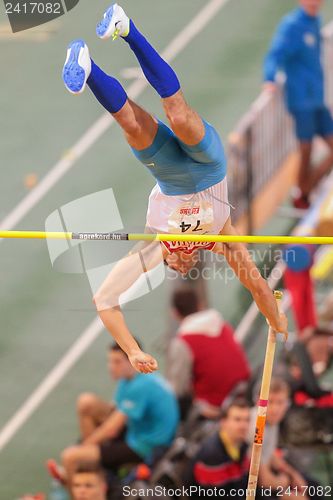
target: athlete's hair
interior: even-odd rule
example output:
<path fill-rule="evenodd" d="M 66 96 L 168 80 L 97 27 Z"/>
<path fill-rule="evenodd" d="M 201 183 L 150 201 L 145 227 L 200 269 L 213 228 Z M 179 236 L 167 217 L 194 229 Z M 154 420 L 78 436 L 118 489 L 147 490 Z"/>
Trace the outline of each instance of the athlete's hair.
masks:
<path fill-rule="evenodd" d="M 197 293 L 192 287 L 188 286 L 179 289 L 175 291 L 172 297 L 172 306 L 178 313 L 183 318 L 191 314 L 198 312 L 199 308 L 199 297 Z"/>

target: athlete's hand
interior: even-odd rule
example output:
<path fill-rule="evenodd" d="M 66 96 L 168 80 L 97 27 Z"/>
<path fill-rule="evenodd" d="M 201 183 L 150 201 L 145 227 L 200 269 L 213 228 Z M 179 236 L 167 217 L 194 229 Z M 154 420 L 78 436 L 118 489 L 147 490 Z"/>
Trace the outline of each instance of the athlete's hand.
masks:
<path fill-rule="evenodd" d="M 267 321 L 269 325 L 276 333 L 280 333 L 284 335 L 285 336 L 285 340 L 287 340 L 288 336 L 288 320 L 285 314 L 284 313 L 280 313 L 276 320 L 277 321 L 271 322 L 271 323 Z"/>
<path fill-rule="evenodd" d="M 132 352 L 128 355 L 129 360 L 134 368 L 139 372 L 147 374 L 152 372 L 158 369 L 158 365 L 156 360 L 150 355 L 140 350 Z"/>

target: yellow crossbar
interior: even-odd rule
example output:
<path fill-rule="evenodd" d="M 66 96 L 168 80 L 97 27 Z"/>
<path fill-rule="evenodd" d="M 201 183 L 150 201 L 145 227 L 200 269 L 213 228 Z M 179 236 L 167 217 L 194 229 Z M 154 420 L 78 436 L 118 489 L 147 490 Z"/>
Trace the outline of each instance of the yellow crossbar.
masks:
<path fill-rule="evenodd" d="M 82 240 L 109 240 L 114 241 L 118 240 L 147 241 L 168 241 L 191 242 L 235 242 L 259 244 L 313 244 L 318 245 L 333 244 L 333 236 L 318 237 L 314 236 L 270 236 L 248 235 L 212 235 L 208 234 L 204 235 L 186 234 L 165 234 L 133 233 L 83 233 L 61 232 L 25 231 L 0 231 L 0 238 L 11 239 L 17 238 L 22 239 L 65 239 L 69 240 L 73 239 Z"/>
<path fill-rule="evenodd" d="M 53 232 L 31 231 L 0 231 L 0 238 L 11 239 L 68 239 L 72 239 L 72 232 Z"/>

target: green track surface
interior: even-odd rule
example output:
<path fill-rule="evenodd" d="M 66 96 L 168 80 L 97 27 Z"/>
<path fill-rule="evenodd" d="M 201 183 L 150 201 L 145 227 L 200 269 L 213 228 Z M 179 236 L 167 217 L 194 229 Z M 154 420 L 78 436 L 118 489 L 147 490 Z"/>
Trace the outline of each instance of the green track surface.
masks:
<path fill-rule="evenodd" d="M 108 2 L 81 0 L 79 6 L 63 17 L 44 27 L 52 32 L 45 42 L 36 42 L 33 37 L 19 39 L 14 35 L 0 39 L 1 87 L 0 99 L 1 117 L 1 144 L 0 219 L 4 218 L 26 194 L 23 180 L 26 174 L 34 171 L 41 179 L 81 135 L 103 112 L 90 93 L 75 97 L 66 92 L 62 84 L 61 73 L 67 42 L 76 37 L 85 38 L 97 63 L 116 77 L 123 68 L 137 65 L 125 43 L 103 43 L 95 38 L 95 25 Z M 95 317 L 89 286 L 85 276 L 55 273 L 51 268 L 45 241 L 2 241 L 0 245 L 0 430 Z M 204 31 L 179 54 L 174 63 L 188 101 L 207 119 L 215 125 L 225 140 L 235 124 L 259 92 L 261 81 L 261 62 L 276 23 L 295 3 L 291 0 L 230 0 Z M 77 439 L 75 400 L 82 391 L 94 391 L 105 397 L 112 397 L 113 384 L 109 381 L 104 360 L 109 338 L 105 332 L 94 344 L 15 436 L 0 454 L 0 500 L 13 500 L 27 491 L 47 490 L 50 483 L 42 465 L 49 456 L 57 457 L 63 448 Z M 90 193 L 110 187 L 114 190 L 125 227 L 129 232 L 143 228 L 147 199 L 154 182 L 131 154 L 119 130 L 113 127 L 90 149 L 33 210 L 29 212 L 16 229 L 43 230 L 46 217 L 57 207 Z M 125 0 L 121 2 L 160 51 L 167 45 L 203 6 L 202 0 L 135 1 Z M 146 348 L 161 357 L 156 348 L 156 339 L 162 336 L 167 327 L 169 283 L 165 283 L 151 294 L 128 305 L 126 315 L 133 332 L 144 341 Z M 209 283 L 210 302 L 236 325 L 249 299 L 235 281 L 226 286 L 218 279 Z M 137 101 L 159 117 L 163 117 L 159 101 L 151 89 L 147 88 Z M 326 2 L 323 18 L 328 21 L 333 18 L 333 2 Z M 3 27 L 7 22 L 2 9 L 0 22 Z M 123 80 L 126 88 L 131 83 Z"/>

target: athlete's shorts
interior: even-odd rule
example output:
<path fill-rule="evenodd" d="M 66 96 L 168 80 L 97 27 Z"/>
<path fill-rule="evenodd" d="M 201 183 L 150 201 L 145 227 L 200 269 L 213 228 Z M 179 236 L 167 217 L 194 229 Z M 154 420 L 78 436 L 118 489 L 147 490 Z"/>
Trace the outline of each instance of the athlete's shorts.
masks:
<path fill-rule="evenodd" d="M 199 144 L 192 146 L 184 144 L 164 123 L 159 121 L 158 130 L 152 145 L 145 149 L 139 151 L 132 148 L 134 154 L 148 169 L 155 178 L 163 193 L 170 196 L 196 193 L 204 190 L 220 182 L 226 175 L 226 160 L 223 147 L 219 136 L 215 129 L 208 123 L 204 121 L 205 129 L 205 136 Z"/>
<path fill-rule="evenodd" d="M 333 119 L 330 110 L 325 106 L 311 110 L 306 110 L 302 111 L 296 110 L 290 111 L 295 121 L 295 129 L 297 138 L 302 142 L 311 142 L 315 136 L 327 137 L 333 134 Z"/>

